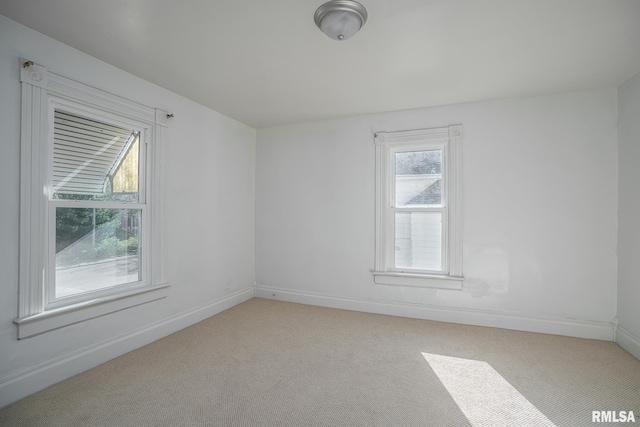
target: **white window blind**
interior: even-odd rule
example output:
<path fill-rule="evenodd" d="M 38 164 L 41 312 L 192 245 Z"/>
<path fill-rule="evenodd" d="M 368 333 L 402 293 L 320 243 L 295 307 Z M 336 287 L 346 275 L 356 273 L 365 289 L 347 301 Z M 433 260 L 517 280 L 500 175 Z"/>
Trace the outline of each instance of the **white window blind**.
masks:
<path fill-rule="evenodd" d="M 136 138 L 137 133 L 125 128 L 79 116 L 59 110 L 55 110 L 54 117 L 53 188 L 54 193 L 97 195 L 105 193 L 109 178 L 113 176 Z"/>

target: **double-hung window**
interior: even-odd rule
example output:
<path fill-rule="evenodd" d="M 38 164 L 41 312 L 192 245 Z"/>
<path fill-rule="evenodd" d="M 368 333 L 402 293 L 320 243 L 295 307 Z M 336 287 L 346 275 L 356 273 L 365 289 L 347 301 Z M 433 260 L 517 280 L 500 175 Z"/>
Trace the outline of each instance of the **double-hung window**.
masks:
<path fill-rule="evenodd" d="M 375 137 L 376 155 L 376 262 L 374 274 L 376 284 L 418 286 L 460 290 L 462 286 L 462 215 L 461 167 L 462 157 L 462 126 L 455 125 L 441 128 L 399 132 L 377 133 Z"/>
<path fill-rule="evenodd" d="M 164 297 L 167 291 L 163 269 L 162 205 L 163 129 L 166 125 L 166 113 L 104 92 L 54 74 L 26 60 L 21 73 L 23 96 L 22 114 L 20 272 L 19 316 L 15 321 L 20 339 Z"/>
<path fill-rule="evenodd" d="M 52 98 L 53 132 L 53 155 L 49 158 L 51 178 L 48 184 L 48 234 L 49 254 L 45 294 L 47 307 L 66 306 L 72 301 L 80 301 L 90 294 L 145 281 L 148 270 L 145 250 L 148 239 L 148 206 L 146 202 L 145 179 L 147 131 L 139 123 L 127 123 L 98 111 L 89 111 L 87 107 L 76 109 Z"/>

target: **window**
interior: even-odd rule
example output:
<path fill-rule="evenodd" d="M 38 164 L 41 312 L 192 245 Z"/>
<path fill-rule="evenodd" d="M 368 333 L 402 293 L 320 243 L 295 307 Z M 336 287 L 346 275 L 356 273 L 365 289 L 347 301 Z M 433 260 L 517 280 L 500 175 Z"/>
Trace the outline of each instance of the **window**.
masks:
<path fill-rule="evenodd" d="M 140 105 L 54 74 L 31 62 L 25 62 L 21 71 L 23 98 L 22 118 L 20 268 L 19 317 L 14 321 L 18 326 L 18 338 L 24 338 L 115 311 L 163 298 L 167 291 L 163 270 L 162 181 L 165 112 Z"/>
<path fill-rule="evenodd" d="M 91 292 L 143 281 L 145 272 L 141 241 L 147 234 L 146 220 L 148 207 L 145 201 L 144 171 L 145 163 L 144 143 L 140 145 L 140 139 L 145 137 L 141 128 L 118 126 L 106 118 L 96 119 L 97 113 L 92 118 L 68 112 L 54 104 L 52 174 L 49 204 L 53 223 L 48 227 L 50 231 L 51 258 L 49 288 L 45 290 L 48 306 L 67 305 L 71 299 L 82 299 Z"/>
<path fill-rule="evenodd" d="M 432 287 L 450 289 L 462 289 L 461 190 L 462 126 L 456 125 L 442 128 L 376 134 L 376 254 L 374 278 L 377 284 Z"/>

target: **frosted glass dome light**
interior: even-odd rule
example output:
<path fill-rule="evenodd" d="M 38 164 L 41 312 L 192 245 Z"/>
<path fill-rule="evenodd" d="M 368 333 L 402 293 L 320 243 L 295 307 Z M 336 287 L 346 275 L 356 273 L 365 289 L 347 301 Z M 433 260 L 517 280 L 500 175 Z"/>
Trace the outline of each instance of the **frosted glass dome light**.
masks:
<path fill-rule="evenodd" d="M 315 13 L 314 18 L 316 24 L 326 35 L 335 40 L 346 40 L 356 34 L 365 23 L 367 19 L 367 11 L 360 3 L 350 0 L 332 0 L 318 7 Z"/>

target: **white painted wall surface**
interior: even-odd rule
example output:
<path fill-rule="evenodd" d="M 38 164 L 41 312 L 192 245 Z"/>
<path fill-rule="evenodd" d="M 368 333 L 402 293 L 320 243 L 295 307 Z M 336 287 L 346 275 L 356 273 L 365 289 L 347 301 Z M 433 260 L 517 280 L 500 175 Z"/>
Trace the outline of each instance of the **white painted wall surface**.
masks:
<path fill-rule="evenodd" d="M 616 316 L 617 174 L 616 92 L 614 88 L 532 98 L 481 102 L 257 130 L 256 242 L 256 295 L 314 304 L 436 319 L 612 340 L 611 320 Z M 445 126 L 456 123 L 464 125 L 464 290 L 457 291 L 374 285 L 371 273 L 374 266 L 374 132 L 407 130 Z"/>
<path fill-rule="evenodd" d="M 0 217 L 0 406 L 104 361 L 189 325 L 253 295 L 254 271 L 255 130 L 95 59 L 0 16 L 0 183 L 2 191 Z M 18 341 L 13 319 L 17 316 L 19 220 L 20 111 L 19 60 L 21 56 L 44 66 L 50 71 L 149 106 L 164 109 L 176 115 L 170 124 L 167 137 L 166 200 L 167 277 L 172 285 L 167 299 L 129 309 L 24 340 Z"/>
<path fill-rule="evenodd" d="M 619 225 L 618 262 L 618 315 L 620 327 L 617 334 L 616 341 L 637 357 L 640 357 L 640 215 L 640 74 L 638 74 L 619 87 L 618 92 L 619 173 Z"/>

